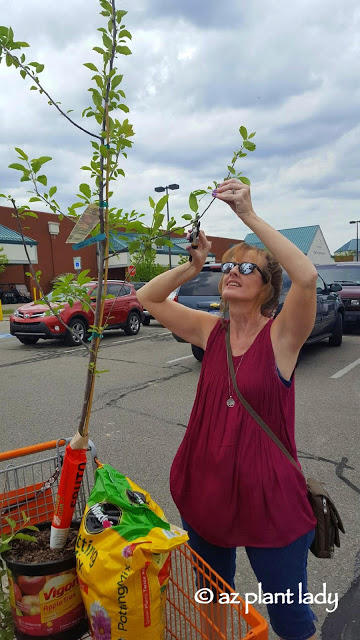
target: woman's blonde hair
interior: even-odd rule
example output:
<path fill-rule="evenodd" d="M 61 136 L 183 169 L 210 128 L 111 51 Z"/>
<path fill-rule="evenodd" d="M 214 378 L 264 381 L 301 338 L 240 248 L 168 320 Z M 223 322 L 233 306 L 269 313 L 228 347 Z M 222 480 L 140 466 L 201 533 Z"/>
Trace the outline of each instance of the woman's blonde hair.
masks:
<path fill-rule="evenodd" d="M 254 301 L 254 308 L 260 308 L 261 315 L 268 315 L 278 307 L 283 278 L 281 265 L 268 250 L 255 247 L 242 241 L 226 251 L 222 257 L 222 263 L 235 261 L 240 263 L 249 260 L 249 253 L 255 254 L 254 260 L 262 270 L 269 281 L 262 288 Z M 220 311 L 223 317 L 228 310 L 229 306 L 227 301 L 225 301 L 221 298 Z M 222 297 L 223 274 L 220 280 L 219 285 L 219 292 Z"/>

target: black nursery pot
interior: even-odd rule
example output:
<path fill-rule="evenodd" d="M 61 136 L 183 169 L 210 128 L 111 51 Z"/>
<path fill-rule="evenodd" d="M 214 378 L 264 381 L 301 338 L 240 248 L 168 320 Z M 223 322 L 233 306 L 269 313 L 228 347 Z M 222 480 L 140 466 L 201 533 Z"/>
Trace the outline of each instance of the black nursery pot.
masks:
<path fill-rule="evenodd" d="M 23 561 L 19 562 L 8 559 L 5 553 L 3 557 L 8 569 L 10 600 L 15 628 L 15 635 L 18 640 L 78 640 L 89 629 L 76 572 L 75 550 L 73 554 L 64 558 L 51 561 L 30 564 Z M 51 528 L 49 523 L 37 525 L 39 529 Z M 71 527 L 77 529 L 79 525 L 75 524 Z M 43 549 L 45 559 L 47 549 Z"/>

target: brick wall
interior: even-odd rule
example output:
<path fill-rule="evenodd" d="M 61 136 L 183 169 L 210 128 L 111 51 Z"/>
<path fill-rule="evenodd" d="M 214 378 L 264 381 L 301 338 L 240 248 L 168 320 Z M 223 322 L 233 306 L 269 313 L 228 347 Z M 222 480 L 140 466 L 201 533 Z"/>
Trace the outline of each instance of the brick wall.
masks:
<path fill-rule="evenodd" d="M 65 218 L 60 223 L 60 231 L 58 236 L 51 237 L 48 228 L 48 222 L 58 222 L 58 216 L 46 212 L 36 212 L 38 218 L 27 217 L 22 223 L 23 234 L 37 241 L 38 264 L 34 265 L 35 271 L 42 270 L 41 284 L 46 294 L 51 290 L 51 280 L 56 276 L 66 273 L 75 273 L 73 262 L 74 257 L 81 256 L 82 262 L 82 269 L 90 269 L 89 276 L 95 278 L 97 273 L 96 260 L 96 244 L 85 248 L 78 252 L 73 251 L 71 244 L 66 244 L 66 240 L 74 226 L 73 222 Z M 29 265 L 8 265 L 5 270 L 0 276 L 0 284 L 5 285 L 10 283 L 21 284 L 26 284 L 28 290 L 32 292 L 33 283 L 24 273 L 29 270 Z M 19 233 L 17 219 L 12 217 L 13 208 L 0 206 L 0 224 L 1 224 Z"/>

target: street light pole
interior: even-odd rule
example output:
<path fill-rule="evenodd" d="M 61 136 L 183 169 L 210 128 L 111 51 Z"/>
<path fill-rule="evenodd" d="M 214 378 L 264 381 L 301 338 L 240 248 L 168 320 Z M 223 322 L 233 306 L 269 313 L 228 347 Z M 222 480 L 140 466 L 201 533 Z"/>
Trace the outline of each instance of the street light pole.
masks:
<path fill-rule="evenodd" d="M 169 245 L 168 249 L 169 265 L 169 269 L 170 271 L 172 267 L 171 256 L 171 248 Z M 169 225 L 169 198 L 168 198 L 166 203 L 167 209 L 167 221 Z M 166 194 L 168 197 L 168 186 L 166 186 Z M 170 239 L 170 231 L 169 233 L 169 241 Z"/>
<path fill-rule="evenodd" d="M 351 224 L 356 224 L 356 261 L 360 260 L 359 259 L 359 250 L 358 252 L 359 247 L 358 228 L 358 226 L 360 222 L 360 220 L 354 220 L 349 222 Z"/>
<path fill-rule="evenodd" d="M 168 196 L 168 189 L 175 190 L 175 189 L 179 189 L 179 185 L 177 184 L 171 184 L 164 187 L 156 187 L 154 190 L 157 192 L 161 192 L 166 191 L 166 195 Z M 171 258 L 171 248 L 169 245 L 168 249 L 169 261 L 169 269 L 173 268 L 172 267 Z M 166 201 L 167 209 L 167 221 L 169 224 L 169 198 L 167 198 L 167 203 Z M 170 239 L 170 234 L 171 232 L 169 230 L 169 241 Z"/>

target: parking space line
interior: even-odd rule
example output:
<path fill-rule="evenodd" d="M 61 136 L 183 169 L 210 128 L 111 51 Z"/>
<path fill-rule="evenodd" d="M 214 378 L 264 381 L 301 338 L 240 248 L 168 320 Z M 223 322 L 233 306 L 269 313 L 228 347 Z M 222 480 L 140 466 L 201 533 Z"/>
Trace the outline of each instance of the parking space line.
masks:
<path fill-rule="evenodd" d="M 335 379 L 338 378 L 339 378 L 347 373 L 351 370 L 356 366 L 360 364 L 360 359 L 358 359 L 346 367 L 334 374 L 334 375 L 330 377 Z"/>
<path fill-rule="evenodd" d="M 182 357 L 169 361 L 167 361 L 167 364 L 173 363 L 178 361 L 190 358 L 193 358 L 193 355 L 190 355 Z"/>
<path fill-rule="evenodd" d="M 121 344 L 129 342 L 139 341 L 140 340 L 149 339 L 149 336 L 143 336 L 139 338 L 133 338 L 121 340 L 112 342 L 112 344 Z M 171 334 L 170 330 L 165 332 L 161 333 L 156 335 L 162 336 Z"/>
<path fill-rule="evenodd" d="M 110 344 L 105 346 L 107 347 L 116 344 L 120 344 L 137 341 L 149 339 L 150 336 L 142 336 L 140 337 L 135 337 L 133 338 L 116 341 L 109 343 Z M 162 336 L 171 334 L 170 330 L 156 335 Z M 70 349 L 70 350 L 63 351 L 62 353 L 74 353 L 74 349 Z"/>

